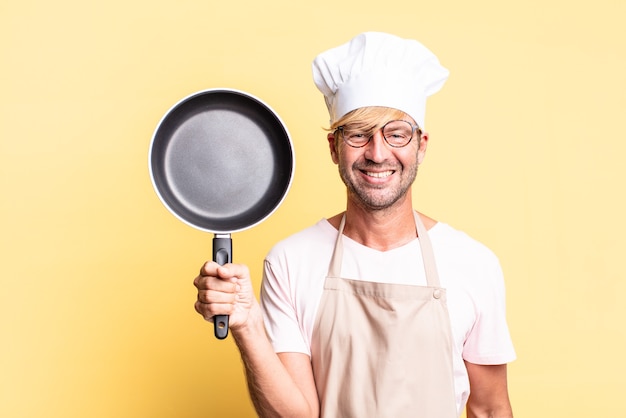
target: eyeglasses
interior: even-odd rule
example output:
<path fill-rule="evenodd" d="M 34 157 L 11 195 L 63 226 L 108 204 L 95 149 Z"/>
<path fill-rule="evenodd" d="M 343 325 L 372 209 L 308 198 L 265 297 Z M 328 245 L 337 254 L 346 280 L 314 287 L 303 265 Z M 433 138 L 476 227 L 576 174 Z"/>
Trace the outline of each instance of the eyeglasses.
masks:
<path fill-rule="evenodd" d="M 385 140 L 391 147 L 399 148 L 408 145 L 411 141 L 416 130 L 421 133 L 418 125 L 413 125 L 407 121 L 403 120 L 394 120 L 385 124 L 382 128 L 382 133 Z M 375 133 L 370 130 L 366 130 L 359 126 L 352 124 L 338 126 L 337 130 L 341 132 L 344 142 L 350 146 L 356 148 L 361 148 L 368 144 Z"/>

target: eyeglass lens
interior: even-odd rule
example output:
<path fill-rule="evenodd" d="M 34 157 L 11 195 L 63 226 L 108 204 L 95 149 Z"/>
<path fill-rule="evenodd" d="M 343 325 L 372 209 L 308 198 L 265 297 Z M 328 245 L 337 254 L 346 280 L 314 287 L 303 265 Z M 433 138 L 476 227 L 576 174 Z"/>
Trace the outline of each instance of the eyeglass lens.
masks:
<path fill-rule="evenodd" d="M 396 121 L 391 121 L 384 125 L 382 129 L 383 137 L 390 146 L 397 147 L 402 147 L 408 144 L 411 140 L 417 126 L 413 126 L 409 122 L 401 120 L 394 120 Z M 373 135 L 373 132 L 360 129 L 357 127 L 351 127 L 350 125 L 346 125 L 340 128 L 345 142 L 349 145 L 355 147 L 363 147 L 369 142 Z"/>

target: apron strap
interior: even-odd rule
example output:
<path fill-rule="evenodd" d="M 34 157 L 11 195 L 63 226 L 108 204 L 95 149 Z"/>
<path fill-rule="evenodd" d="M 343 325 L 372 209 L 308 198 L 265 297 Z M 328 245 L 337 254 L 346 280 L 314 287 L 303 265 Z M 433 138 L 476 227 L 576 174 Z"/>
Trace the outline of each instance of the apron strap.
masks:
<path fill-rule="evenodd" d="M 414 210 L 414 217 L 426 276 L 427 286 L 432 287 L 440 287 L 440 283 L 431 242 L 429 238 L 428 233 L 418 213 Z M 341 277 L 341 271 L 343 256 L 343 244 L 342 239 L 346 215 L 344 211 L 340 224 L 337 237 L 329 268 L 328 276 L 337 278 Z"/>
<path fill-rule="evenodd" d="M 340 222 L 338 233 L 328 272 L 328 277 L 333 277 L 340 278 L 343 256 L 343 251 L 342 238 L 343 232 L 345 225 L 345 220 L 346 216 L 344 212 Z"/>
<path fill-rule="evenodd" d="M 414 210 L 414 216 L 423 260 L 427 283 L 428 287 L 441 287 L 431 242 L 427 231 L 418 213 Z"/>

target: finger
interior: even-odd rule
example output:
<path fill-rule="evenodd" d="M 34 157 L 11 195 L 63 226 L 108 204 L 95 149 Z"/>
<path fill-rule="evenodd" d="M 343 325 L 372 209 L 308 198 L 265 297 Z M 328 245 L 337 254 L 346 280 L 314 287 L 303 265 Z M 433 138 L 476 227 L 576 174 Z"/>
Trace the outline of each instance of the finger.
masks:
<path fill-rule="evenodd" d="M 207 309 L 206 305 L 202 304 L 199 300 L 194 303 L 194 308 L 198 314 L 199 314 L 208 321 L 211 317 L 211 316 Z"/>
<path fill-rule="evenodd" d="M 199 290 L 198 293 L 197 300 L 202 303 L 206 304 L 210 304 L 214 303 L 219 304 L 228 303 L 232 304 L 236 303 L 237 299 L 237 294 L 234 292 L 226 292 L 211 290 Z"/>
<path fill-rule="evenodd" d="M 234 305 L 230 304 L 206 304 L 196 301 L 194 305 L 195 310 L 206 320 L 212 322 L 212 318 L 216 315 L 231 315 L 234 311 Z"/>
<path fill-rule="evenodd" d="M 210 276 L 206 276 L 198 275 L 194 280 L 194 285 L 199 291 L 202 290 L 207 290 L 211 288 L 211 283 L 214 282 L 223 282 L 222 280 L 217 278 L 218 277 Z"/>
<path fill-rule="evenodd" d="M 216 277 L 222 280 L 235 282 L 236 280 L 235 275 L 232 274 L 231 269 L 220 265 L 213 261 L 207 261 L 202 267 L 200 271 L 200 275 L 197 280 L 200 281 L 202 277 Z"/>
<path fill-rule="evenodd" d="M 214 276 L 219 277 L 222 279 L 228 279 L 236 277 L 240 278 L 249 276 L 249 270 L 247 266 L 243 264 L 237 264 L 229 263 L 221 265 L 213 261 L 208 261 L 203 265 L 201 269 L 200 274 L 204 276 Z"/>
<path fill-rule="evenodd" d="M 200 270 L 200 276 L 217 276 L 217 271 L 220 266 L 219 264 L 214 261 L 206 261 L 202 266 Z"/>
<path fill-rule="evenodd" d="M 193 283 L 196 288 L 200 290 L 201 289 L 206 289 L 208 285 L 207 282 L 208 282 L 208 278 L 204 276 L 200 275 L 199 274 L 196 278 L 195 276 Z"/>
<path fill-rule="evenodd" d="M 199 275 L 195 277 L 193 282 L 194 286 L 200 290 L 212 288 L 218 288 L 212 283 L 219 283 L 218 282 L 229 283 L 231 287 L 238 279 L 232 275 L 228 269 L 222 270 L 220 265 L 214 262 L 207 262 L 202 267 Z M 234 271 L 238 271 L 241 269 L 234 269 Z M 225 291 L 229 291 L 226 286 Z M 215 282 L 214 279 L 219 281 Z"/>

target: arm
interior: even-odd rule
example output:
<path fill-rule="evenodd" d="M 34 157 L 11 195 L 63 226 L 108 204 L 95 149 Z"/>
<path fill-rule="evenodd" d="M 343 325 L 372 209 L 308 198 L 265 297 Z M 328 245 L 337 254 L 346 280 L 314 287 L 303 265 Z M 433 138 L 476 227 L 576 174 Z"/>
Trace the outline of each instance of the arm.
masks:
<path fill-rule="evenodd" d="M 481 365 L 465 362 L 469 377 L 470 385 L 470 395 L 466 409 L 468 418 L 512 418 L 513 416 L 508 394 L 507 381 L 507 365 Z"/>
<path fill-rule="evenodd" d="M 198 290 L 198 299 L 194 307 L 205 319 L 210 320 L 214 315 L 223 314 L 230 315 L 229 322 L 231 333 L 240 351 L 245 368 L 250 395 L 259 417 L 308 417 L 317 418 L 319 414 L 319 404 L 309 356 L 299 353 L 288 353 L 276 354 L 265 333 L 261 309 L 253 293 L 248 270 L 245 266 L 230 264 L 221 266 L 213 262 L 208 262 L 202 268 L 199 276 L 193 281 Z"/>
<path fill-rule="evenodd" d="M 309 356 L 301 353 L 281 353 L 276 355 L 265 334 L 263 326 L 250 330 L 232 331 L 235 341 L 240 350 L 246 371 L 249 392 L 257 413 L 261 418 L 288 417 L 319 417 L 318 399 Z"/>

